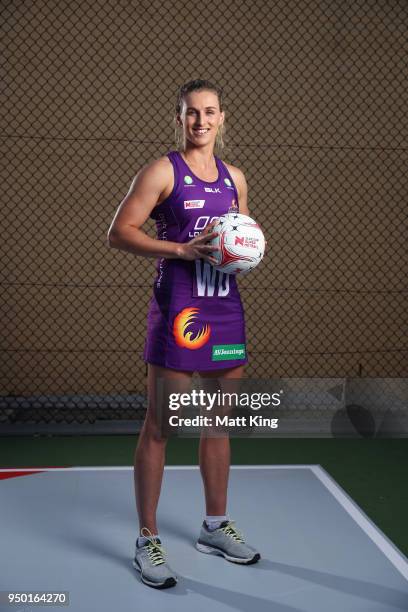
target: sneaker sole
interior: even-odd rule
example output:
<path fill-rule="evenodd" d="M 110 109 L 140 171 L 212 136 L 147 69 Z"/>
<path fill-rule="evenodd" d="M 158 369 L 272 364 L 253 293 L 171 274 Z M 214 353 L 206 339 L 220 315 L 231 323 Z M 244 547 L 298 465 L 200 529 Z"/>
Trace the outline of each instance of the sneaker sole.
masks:
<path fill-rule="evenodd" d="M 207 554 L 213 554 L 219 556 L 223 556 L 227 560 L 231 562 L 241 564 L 248 565 L 256 563 L 261 558 L 259 553 L 255 553 L 254 556 L 248 559 L 244 559 L 240 558 L 232 557 L 226 553 L 219 549 L 214 548 L 197 542 L 196 545 L 196 549 L 201 552 Z"/>
<path fill-rule="evenodd" d="M 159 589 L 163 589 L 171 587 L 176 585 L 177 583 L 177 579 L 172 577 L 167 578 L 164 583 L 160 583 L 152 582 L 146 579 L 143 575 L 141 569 L 135 560 L 132 561 L 133 566 L 136 570 L 140 572 L 141 576 L 141 579 L 143 583 L 151 587 Z"/>

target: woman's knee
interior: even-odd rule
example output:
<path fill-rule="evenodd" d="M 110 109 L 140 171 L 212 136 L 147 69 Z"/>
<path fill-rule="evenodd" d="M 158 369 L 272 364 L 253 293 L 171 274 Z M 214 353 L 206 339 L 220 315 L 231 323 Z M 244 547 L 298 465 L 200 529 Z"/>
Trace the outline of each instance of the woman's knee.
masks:
<path fill-rule="evenodd" d="M 153 418 L 148 415 L 146 418 L 140 435 L 149 440 L 160 443 L 166 443 L 169 437 L 169 433 L 163 423 Z"/>

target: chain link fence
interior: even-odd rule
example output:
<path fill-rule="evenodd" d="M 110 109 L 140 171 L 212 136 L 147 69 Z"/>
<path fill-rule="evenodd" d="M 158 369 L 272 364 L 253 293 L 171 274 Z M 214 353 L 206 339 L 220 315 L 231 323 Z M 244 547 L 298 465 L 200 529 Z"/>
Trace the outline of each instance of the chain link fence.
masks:
<path fill-rule="evenodd" d="M 407 378 L 406 311 L 406 237 L 408 93 L 407 89 L 408 5 L 403 0 L 331 1 L 211 2 L 200 4 L 189 1 L 104 1 L 2 0 L 0 17 L 4 48 L 1 69 L 1 138 L 2 172 L 1 259 L 2 319 L 0 428 L 5 432 L 22 423 L 38 428 L 65 425 L 115 431 L 115 424 L 144 418 L 146 369 L 142 357 L 147 311 L 154 275 L 154 262 L 106 247 L 107 229 L 135 174 L 143 165 L 173 149 L 173 112 L 178 86 L 192 78 L 209 78 L 225 89 L 227 146 L 223 159 L 243 169 L 248 180 L 250 213 L 260 223 L 268 241 L 268 252 L 259 268 L 239 281 L 246 314 L 249 362 L 245 375 L 257 378 L 346 377 Z M 153 223 L 147 223 L 147 231 L 154 235 Z"/>

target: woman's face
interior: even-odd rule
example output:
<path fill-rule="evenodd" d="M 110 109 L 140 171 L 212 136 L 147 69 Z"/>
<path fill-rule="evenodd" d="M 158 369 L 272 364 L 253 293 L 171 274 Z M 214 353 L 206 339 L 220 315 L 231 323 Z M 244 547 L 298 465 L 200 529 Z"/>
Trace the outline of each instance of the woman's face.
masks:
<path fill-rule="evenodd" d="M 185 97 L 182 106 L 181 114 L 179 118 L 183 126 L 185 139 L 197 146 L 210 144 L 215 142 L 217 131 L 224 120 L 224 112 L 220 112 L 218 97 L 215 92 L 203 90 L 188 93 Z"/>

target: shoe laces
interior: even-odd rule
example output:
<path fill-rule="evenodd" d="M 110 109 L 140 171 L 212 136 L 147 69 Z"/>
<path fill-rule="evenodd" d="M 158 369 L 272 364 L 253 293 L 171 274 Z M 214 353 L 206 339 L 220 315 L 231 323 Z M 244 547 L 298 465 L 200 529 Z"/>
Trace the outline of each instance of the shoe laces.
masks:
<path fill-rule="evenodd" d="M 231 520 L 228 524 L 223 527 L 218 528 L 234 540 L 241 543 L 244 543 L 245 541 L 241 532 L 238 531 L 234 524 L 236 522 Z"/>
<path fill-rule="evenodd" d="M 140 534 L 148 539 L 148 543 L 145 545 L 150 562 L 155 566 L 165 563 L 165 551 L 156 538 L 147 527 L 143 527 Z"/>

